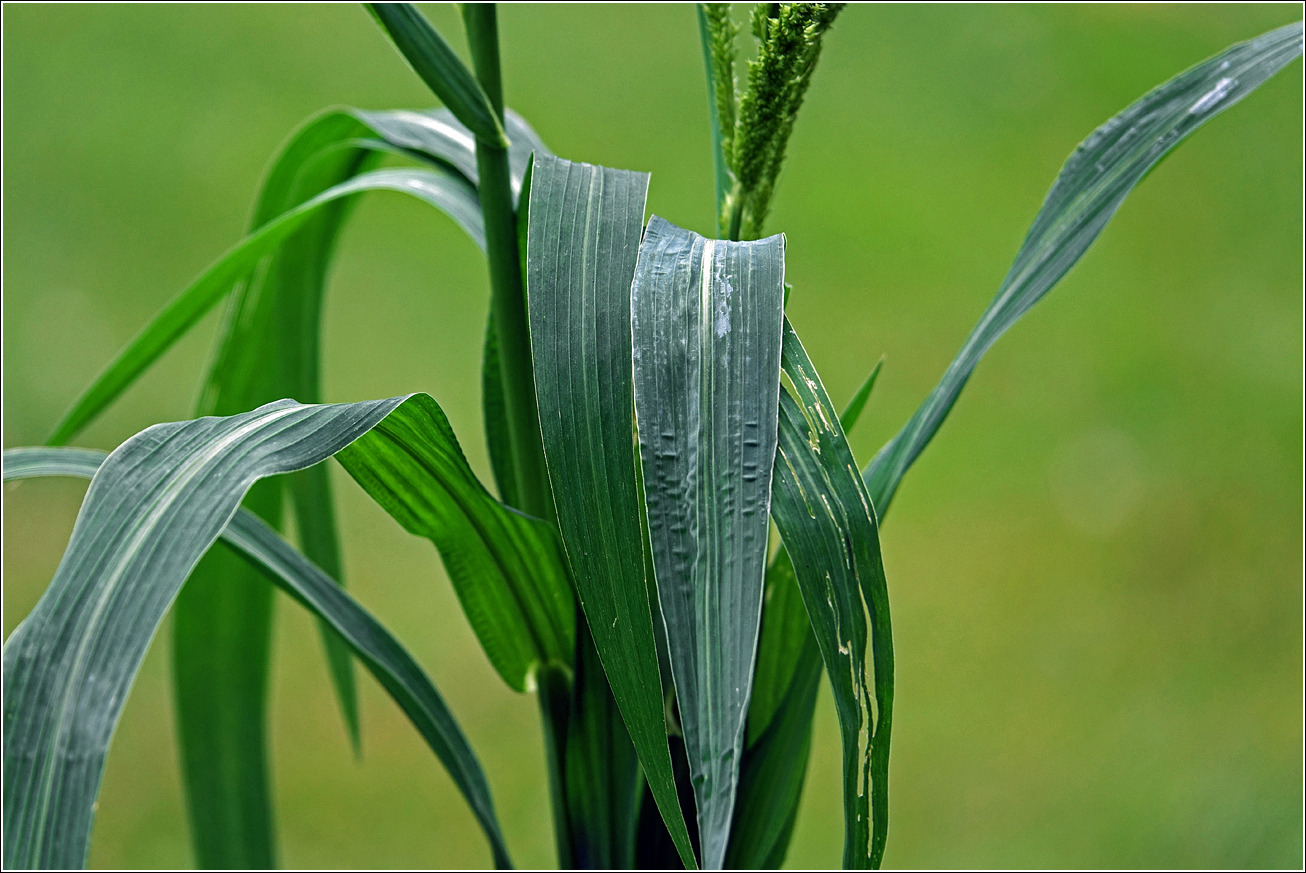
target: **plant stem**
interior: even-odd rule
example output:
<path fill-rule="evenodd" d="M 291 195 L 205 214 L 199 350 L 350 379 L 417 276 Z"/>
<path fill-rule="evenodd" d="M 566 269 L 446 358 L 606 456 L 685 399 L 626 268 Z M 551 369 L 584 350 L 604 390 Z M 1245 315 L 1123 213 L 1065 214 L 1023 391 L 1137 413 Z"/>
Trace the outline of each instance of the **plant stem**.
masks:
<path fill-rule="evenodd" d="M 480 201 L 484 220 L 494 322 L 498 341 L 504 395 L 522 511 L 552 521 L 554 509 L 546 472 L 535 394 L 529 332 L 510 179 L 507 150 L 477 138 L 476 147 Z M 476 76 L 502 123 L 503 99 L 495 5 L 491 4 L 465 4 L 462 9 Z"/>

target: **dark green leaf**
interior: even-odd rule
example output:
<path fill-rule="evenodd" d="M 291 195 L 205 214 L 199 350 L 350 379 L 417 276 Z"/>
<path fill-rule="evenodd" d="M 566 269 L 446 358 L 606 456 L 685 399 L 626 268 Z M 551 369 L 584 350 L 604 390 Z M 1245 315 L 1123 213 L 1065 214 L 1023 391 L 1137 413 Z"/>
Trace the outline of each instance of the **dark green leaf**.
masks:
<path fill-rule="evenodd" d="M 1170 150 L 1204 123 L 1241 100 L 1303 52 L 1303 27 L 1299 21 L 1229 48 L 1159 86 L 1094 131 L 1067 159 L 998 291 L 939 382 L 902 430 L 880 450 L 865 470 L 866 483 L 881 517 L 885 514 L 903 475 L 939 428 L 982 356 L 999 337 L 1062 278 L 1088 249 L 1132 189 Z"/>
<path fill-rule="evenodd" d="M 744 729 L 757 646 L 767 549 L 772 468 L 776 452 L 784 264 L 784 236 L 746 243 L 709 240 L 653 216 L 645 232 L 632 288 L 634 393 L 653 561 L 695 797 L 704 868 L 719 869 L 724 862 L 744 742 Z"/>
<path fill-rule="evenodd" d="M 266 576 L 333 628 L 339 634 L 401 707 L 450 772 L 489 837 L 496 867 L 510 866 L 485 777 L 471 749 L 449 710 L 423 670 L 390 633 L 321 571 L 248 510 L 238 509 L 221 534 L 224 542 L 241 553 Z M 94 476 L 106 456 L 88 449 L 13 449 L 4 454 L 4 480 L 39 476 Z M 43 859 L 32 854 L 33 847 L 11 844 L 10 809 L 23 798 L 11 799 L 6 781 L 5 816 L 5 863 L 41 864 Z M 60 866 L 76 866 L 80 860 L 53 850 L 44 858 Z M 6 681 L 9 676 L 10 645 L 20 642 L 16 632 L 5 646 Z M 6 735 L 6 770 L 9 766 L 9 739 Z M 86 817 L 87 838 L 93 806 Z"/>
<path fill-rule="evenodd" d="M 414 70 L 453 114 L 480 139 L 499 148 L 507 148 L 509 143 L 496 111 L 475 78 L 448 44 L 416 7 L 410 4 L 375 3 L 368 5 L 373 15 Z"/>
<path fill-rule="evenodd" d="M 571 711 L 568 722 L 566 762 L 567 811 L 569 815 L 574 867 L 581 869 L 631 869 L 635 863 L 635 841 L 639 802 L 643 791 L 638 758 L 589 633 L 584 633 L 579 641 Z"/>
<path fill-rule="evenodd" d="M 821 672 L 821 656 L 810 627 L 804 627 L 796 657 L 790 662 L 794 668 L 789 687 L 771 710 L 775 716 L 755 738 L 751 737 L 742 765 L 739 790 L 726 865 L 730 869 L 778 868 L 783 860 L 796 818 L 810 751 L 813 715 Z M 798 600 L 797 584 L 791 572 L 787 583 Z M 800 600 L 798 612 L 806 619 Z M 753 722 L 751 709 L 749 729 L 751 735 Z"/>
<path fill-rule="evenodd" d="M 849 402 L 840 416 L 840 423 L 845 433 L 849 433 L 857 423 L 874 387 L 883 364 L 883 356 L 875 365 L 862 385 Z"/>
<path fill-rule="evenodd" d="M 639 247 L 648 175 L 536 156 L 530 198 L 527 265 L 530 324 L 540 422 L 560 529 L 577 589 L 601 662 L 659 807 L 687 867 L 694 865 L 693 853 L 676 794 L 666 736 L 659 672 L 645 570 L 645 544 L 636 479 L 631 372 L 630 288 Z"/>
<path fill-rule="evenodd" d="M 780 421 L 773 514 L 790 557 L 833 691 L 843 744 L 845 830 L 844 867 L 879 867 L 887 831 L 888 758 L 893 696 L 893 658 L 888 600 L 875 513 L 832 405 L 797 336 L 786 321 L 783 354 L 787 390 L 780 394 Z"/>

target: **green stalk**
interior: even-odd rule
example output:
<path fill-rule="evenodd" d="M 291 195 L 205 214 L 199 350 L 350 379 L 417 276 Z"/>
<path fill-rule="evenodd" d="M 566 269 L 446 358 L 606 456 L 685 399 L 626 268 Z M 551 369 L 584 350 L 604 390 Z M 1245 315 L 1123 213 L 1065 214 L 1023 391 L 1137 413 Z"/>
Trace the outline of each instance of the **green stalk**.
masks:
<path fill-rule="evenodd" d="M 535 393 L 529 334 L 506 147 L 477 138 L 476 145 L 480 200 L 484 221 L 494 323 L 497 333 L 508 425 L 523 512 L 551 520 L 555 515 L 546 472 Z M 503 101 L 495 4 L 465 4 L 462 11 L 476 75 L 502 125 Z"/>
<path fill-rule="evenodd" d="M 522 266 L 524 247 L 519 247 L 517 220 L 512 197 L 507 149 L 478 138 L 476 144 L 480 202 L 485 226 L 492 304 L 508 428 L 521 510 L 554 523 L 556 516 L 546 468 L 537 406 Z M 566 753 L 572 682 L 560 672 L 545 666 L 537 677 L 537 691 L 544 734 L 558 864 L 564 870 L 574 865 L 570 819 L 566 797 Z M 502 127 L 504 106 L 495 3 L 460 5 L 476 76 Z"/>

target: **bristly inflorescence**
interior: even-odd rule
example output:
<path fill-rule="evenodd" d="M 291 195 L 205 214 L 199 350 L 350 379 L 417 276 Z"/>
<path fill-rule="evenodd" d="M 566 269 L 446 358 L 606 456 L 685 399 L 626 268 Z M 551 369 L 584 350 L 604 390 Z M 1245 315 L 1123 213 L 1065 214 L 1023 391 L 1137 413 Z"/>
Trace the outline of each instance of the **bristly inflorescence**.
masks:
<path fill-rule="evenodd" d="M 741 97 L 736 96 L 734 68 L 735 38 L 739 30 L 730 17 L 730 4 L 703 4 L 709 34 L 715 94 L 724 158 L 732 183 L 721 209 L 720 226 L 730 240 L 759 238 L 790 135 L 820 53 L 822 39 L 845 4 L 806 3 L 758 4 L 753 10 L 751 28 L 758 45 L 757 57 L 747 63 L 747 92 Z"/>

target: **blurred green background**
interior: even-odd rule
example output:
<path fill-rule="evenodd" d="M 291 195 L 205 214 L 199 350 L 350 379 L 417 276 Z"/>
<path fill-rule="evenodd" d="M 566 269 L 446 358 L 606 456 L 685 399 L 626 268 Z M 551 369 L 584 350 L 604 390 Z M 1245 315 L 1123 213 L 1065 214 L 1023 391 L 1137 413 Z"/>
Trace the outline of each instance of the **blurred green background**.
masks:
<path fill-rule="evenodd" d="M 1300 867 L 1302 860 L 1302 67 L 1299 61 L 1184 145 L 1139 188 L 1080 266 L 985 359 L 947 425 L 903 486 L 884 534 L 897 644 L 898 682 L 888 866 Z M 1094 127 L 1154 85 L 1224 47 L 1300 16 L 1300 6 L 850 7 L 831 34 L 793 141 L 769 229 L 789 234 L 790 313 L 837 402 L 847 398 L 883 352 L 886 368 L 853 445 L 864 462 L 926 394 L 1000 281 L 1062 160 Z M 290 129 L 323 106 L 426 107 L 433 101 L 358 6 L 4 6 L 3 445 L 38 444 L 84 385 L 157 309 L 241 234 L 264 166 Z M 563 157 L 653 172 L 650 208 L 679 224 L 711 231 L 711 171 L 701 59 L 693 8 L 516 6 L 501 10 L 507 98 Z M 370 677 L 363 680 L 364 758 L 350 757 L 311 619 L 281 597 L 271 722 L 283 865 L 342 867 L 485 866 L 489 852 L 442 768 Z M 329 294 L 325 396 L 339 402 L 426 390 L 447 410 L 474 467 L 488 478 L 479 407 L 479 353 L 488 292 L 480 254 L 448 220 L 421 204 L 389 194 L 365 199 L 345 237 Z M 553 864 L 536 702 L 500 684 L 467 628 L 431 545 L 405 535 L 337 468 L 349 586 L 405 641 L 448 697 L 484 762 L 518 864 Z M 166 628 L 137 681 L 109 758 L 90 863 L 110 867 L 190 865 L 170 710 Z M 4 487 L 4 633 L 29 610 L 54 571 L 85 486 L 51 479 Z M 211 315 L 80 439 L 107 450 L 149 423 L 189 417 L 217 320 Z M 838 734 L 828 691 L 822 691 L 813 759 L 788 865 L 829 867 L 840 861 Z M 446 5 L 427 12 L 462 51 L 455 12 Z"/>

